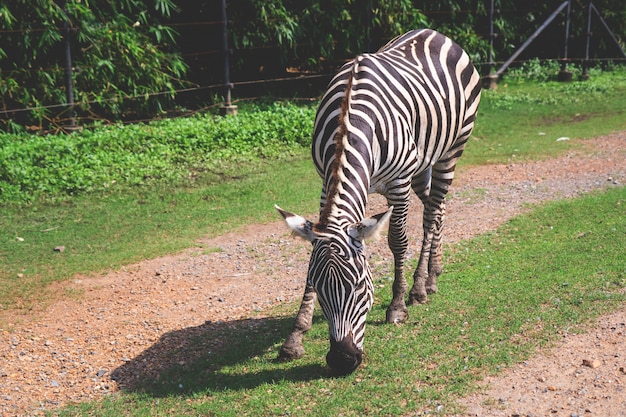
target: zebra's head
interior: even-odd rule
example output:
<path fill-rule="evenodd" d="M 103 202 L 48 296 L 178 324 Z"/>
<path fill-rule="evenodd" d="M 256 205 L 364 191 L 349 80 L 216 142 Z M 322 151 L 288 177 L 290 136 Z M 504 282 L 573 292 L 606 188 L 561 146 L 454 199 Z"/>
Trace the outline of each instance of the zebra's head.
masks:
<path fill-rule="evenodd" d="M 327 365 L 337 373 L 344 375 L 353 372 L 362 362 L 364 336 L 366 317 L 373 304 L 373 286 L 371 272 L 365 255 L 363 240 L 377 235 L 386 226 L 393 208 L 384 213 L 365 219 L 357 223 L 335 224 L 334 222 L 324 225 L 315 224 L 297 215 L 285 211 L 276 206 L 293 233 L 311 242 L 313 246 L 306 283 L 315 289 L 319 302 L 329 326 L 330 349 L 326 357 Z"/>

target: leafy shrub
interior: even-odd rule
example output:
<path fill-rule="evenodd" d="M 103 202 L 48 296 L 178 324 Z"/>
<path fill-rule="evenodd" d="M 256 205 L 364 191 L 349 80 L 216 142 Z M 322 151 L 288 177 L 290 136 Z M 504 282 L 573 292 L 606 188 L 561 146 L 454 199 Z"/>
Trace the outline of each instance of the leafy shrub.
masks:
<path fill-rule="evenodd" d="M 169 52 L 174 43 L 175 34 L 173 30 L 160 24 L 159 19 L 166 18 L 174 8 L 173 0 L 155 0 L 151 9 L 141 0 L 90 1 L 68 0 L 66 2 L 15 0 L 9 4 L 0 4 L 0 29 L 3 33 L 0 39 L 0 110 L 7 112 L 0 115 L 0 130 L 15 131 L 26 125 L 34 130 L 62 124 L 68 116 L 67 111 L 58 104 L 66 102 L 64 83 L 64 57 L 63 40 L 64 24 L 69 25 L 75 90 L 74 95 L 79 117 L 118 120 L 131 115 L 135 118 L 153 115 L 161 110 L 162 104 L 170 100 L 178 82 L 185 74 L 186 66 L 179 56 Z M 158 92 L 171 92 L 157 96 L 149 94 Z M 10 111 L 29 107 L 30 111 Z M 61 6 L 65 2 L 65 12 Z"/>
<path fill-rule="evenodd" d="M 556 80 L 561 67 L 560 63 L 555 60 L 549 60 L 543 61 L 535 58 L 521 64 L 520 66 L 512 68 L 506 73 L 506 80 L 516 82 L 525 81 L 544 82 L 552 80 Z"/>
<path fill-rule="evenodd" d="M 278 103 L 260 108 L 243 109 L 237 117 L 216 117 L 210 114 L 154 122 L 147 124 L 108 126 L 66 135 L 31 136 L 26 134 L 16 135 L 0 134 L 0 203 L 27 203 L 39 199 L 63 199 L 73 195 L 102 191 L 120 186 L 143 186 L 153 184 L 177 184 L 190 183 L 203 171 L 220 169 L 225 165 L 258 158 L 281 158 L 309 145 L 314 119 L 315 107 Z"/>
<path fill-rule="evenodd" d="M 588 72 L 591 77 L 587 80 L 581 80 L 579 76 L 583 71 L 579 66 L 569 65 L 568 69 L 574 72 L 573 82 L 556 82 L 557 75 L 561 67 L 559 63 L 555 61 L 540 62 L 539 60 L 533 60 L 517 68 L 513 69 L 506 74 L 503 84 L 515 86 L 524 88 L 503 88 L 496 90 L 484 90 L 482 105 L 488 102 L 492 109 L 512 110 L 516 104 L 524 104 L 544 106 L 565 106 L 573 102 L 578 102 L 584 97 L 585 99 L 594 98 L 601 99 L 604 94 L 626 87 L 626 80 L 623 68 L 617 67 L 612 72 L 602 72 L 596 68 L 591 68 Z"/>
<path fill-rule="evenodd" d="M 233 44 L 236 49 L 257 48 L 267 46 L 280 46 L 280 55 L 275 65 L 283 65 L 291 59 L 296 66 L 312 68 L 316 69 L 330 62 L 337 62 L 363 52 L 367 52 L 369 39 L 379 39 L 384 43 L 388 40 L 409 30 L 427 26 L 427 21 L 421 11 L 415 8 L 410 0 L 379 0 L 371 3 L 339 0 L 303 2 L 287 0 L 244 0 L 238 3 L 238 7 L 228 11 L 233 21 L 230 31 Z M 246 67 L 250 65 L 245 55 L 236 56 L 237 66 Z M 369 47 L 376 48 L 383 45 L 371 45 Z M 368 3 L 370 8 L 367 14 Z"/>

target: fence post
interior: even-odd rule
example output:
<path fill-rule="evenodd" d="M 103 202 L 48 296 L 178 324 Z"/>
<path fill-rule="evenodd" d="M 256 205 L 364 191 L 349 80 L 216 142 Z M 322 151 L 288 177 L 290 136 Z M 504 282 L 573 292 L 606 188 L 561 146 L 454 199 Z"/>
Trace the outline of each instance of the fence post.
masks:
<path fill-rule="evenodd" d="M 222 115 L 237 115 L 237 106 L 232 105 L 231 100 L 231 90 L 234 86 L 230 80 L 230 75 L 229 71 L 230 67 L 230 50 L 228 44 L 228 26 L 226 6 L 226 0 L 221 0 L 222 37 L 223 61 L 224 67 L 225 103 L 219 108 Z"/>
<path fill-rule="evenodd" d="M 567 70 L 568 56 L 569 28 L 570 22 L 571 0 L 568 0 L 567 5 L 565 25 L 564 53 L 563 59 L 562 60 L 561 69 L 558 75 L 558 80 L 564 82 L 568 82 L 572 81 L 572 71 Z"/>
<path fill-rule="evenodd" d="M 593 3 L 591 0 L 590 4 L 591 8 L 596 14 L 600 22 L 607 32 L 607 33 L 614 44 L 617 48 L 624 59 L 626 59 L 626 53 L 622 48 L 617 39 L 606 22 L 602 16 L 599 11 Z"/>
<path fill-rule="evenodd" d="M 64 74 L 66 93 L 66 103 L 68 107 L 69 123 L 69 130 L 73 130 L 77 128 L 76 124 L 74 106 L 74 98 L 72 74 L 73 72 L 72 68 L 71 45 L 69 18 L 66 7 L 66 0 L 61 0 L 61 7 L 64 16 L 63 33 L 64 50 L 65 60 L 65 69 Z"/>
<path fill-rule="evenodd" d="M 367 30 L 366 39 L 365 52 L 370 53 L 371 51 L 372 39 L 371 35 L 372 31 L 372 22 L 373 24 L 372 15 L 372 5 L 371 0 L 367 0 L 366 3 L 365 17 Z"/>
<path fill-rule="evenodd" d="M 591 22 L 592 4 L 592 0 L 589 0 L 588 4 L 587 13 L 587 22 L 586 39 L 585 54 L 585 58 L 583 62 L 582 74 L 582 78 L 585 80 L 589 79 L 588 69 L 589 67 L 589 56 L 590 42 L 592 34 L 591 29 Z"/>
<path fill-rule="evenodd" d="M 494 0 L 491 0 L 490 11 L 490 44 L 489 55 L 488 59 L 489 73 L 482 78 L 482 84 L 483 88 L 490 89 L 496 89 L 497 85 L 498 75 L 493 72 L 495 65 L 493 55 L 493 44 L 495 36 L 494 29 Z"/>

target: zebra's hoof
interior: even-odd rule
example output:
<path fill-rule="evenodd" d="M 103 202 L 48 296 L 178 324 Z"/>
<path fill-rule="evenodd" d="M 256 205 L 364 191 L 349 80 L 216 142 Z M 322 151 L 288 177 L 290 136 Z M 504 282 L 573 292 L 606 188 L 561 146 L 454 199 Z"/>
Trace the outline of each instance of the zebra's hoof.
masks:
<path fill-rule="evenodd" d="M 392 324 L 398 324 L 404 322 L 408 317 L 408 310 L 404 309 L 402 310 L 387 310 L 386 317 L 386 322 Z"/>
<path fill-rule="evenodd" d="M 428 298 L 427 295 L 409 295 L 408 301 L 407 304 L 411 306 L 419 305 L 420 304 L 424 304 L 428 302 Z"/>
<path fill-rule="evenodd" d="M 426 289 L 427 294 L 434 294 L 438 292 L 438 287 L 435 285 L 429 285 L 431 286 L 427 286 Z"/>
<path fill-rule="evenodd" d="M 297 359 L 305 355 L 305 349 L 301 346 L 287 346 L 284 344 L 281 348 L 278 355 L 277 359 L 280 361 L 289 361 Z"/>

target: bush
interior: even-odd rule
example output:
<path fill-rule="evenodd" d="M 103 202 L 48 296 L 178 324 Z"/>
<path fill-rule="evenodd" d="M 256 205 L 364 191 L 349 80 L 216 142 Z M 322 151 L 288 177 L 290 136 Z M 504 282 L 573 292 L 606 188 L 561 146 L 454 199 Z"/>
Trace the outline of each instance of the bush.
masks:
<path fill-rule="evenodd" d="M 206 170 L 218 170 L 241 161 L 263 158 L 281 158 L 309 145 L 314 119 L 315 107 L 277 103 L 246 110 L 245 105 L 237 117 L 216 117 L 210 114 L 186 118 L 158 121 L 147 124 L 109 126 L 67 135 L 34 136 L 30 135 L 0 135 L 0 203 L 28 203 L 37 199 L 50 200 L 62 200 L 74 195 L 104 191 L 120 186 L 148 186 L 152 184 L 175 184 L 191 183 Z"/>
<path fill-rule="evenodd" d="M 68 24 L 71 31 L 73 72 L 77 109 L 79 117 L 117 120 L 131 116 L 135 118 L 155 115 L 171 98 L 180 78 L 185 74 L 186 66 L 179 56 L 168 51 L 173 47 L 175 32 L 171 29 L 160 25 L 159 19 L 168 17 L 174 6 L 172 0 L 155 0 L 153 9 L 146 6 L 146 1 L 139 0 L 91 1 L 67 0 L 64 11 L 61 5 L 51 1 L 16 0 L 0 6 L 0 69 L 3 75 L 0 79 L 0 110 L 7 112 L 0 115 L 0 129 L 8 131 L 20 130 L 22 126 L 30 126 L 30 130 L 42 130 L 64 124 L 68 116 L 67 112 L 59 103 L 65 103 L 63 38 L 64 24 Z M 157 96 L 149 94 L 156 92 L 171 92 Z M 29 107 L 29 111 L 9 112 Z"/>

